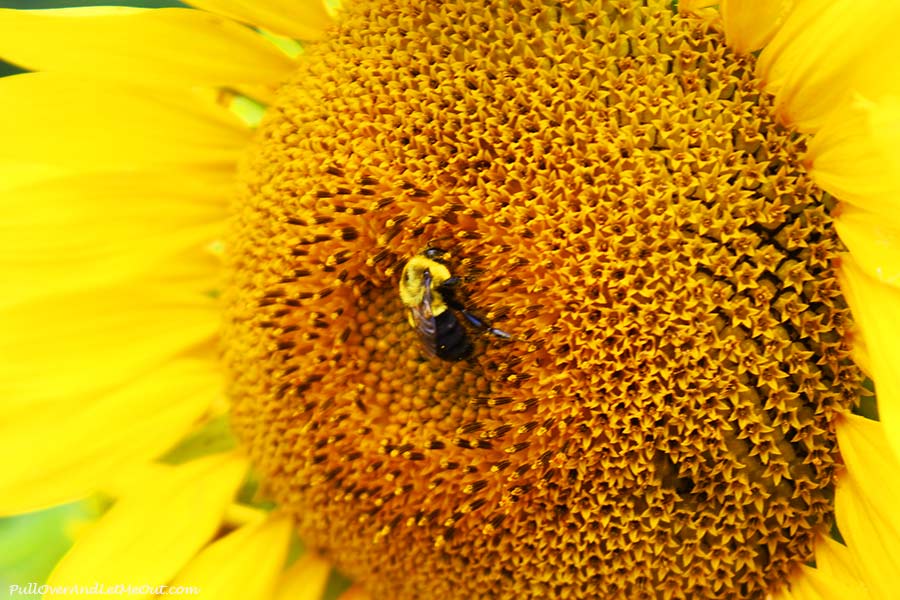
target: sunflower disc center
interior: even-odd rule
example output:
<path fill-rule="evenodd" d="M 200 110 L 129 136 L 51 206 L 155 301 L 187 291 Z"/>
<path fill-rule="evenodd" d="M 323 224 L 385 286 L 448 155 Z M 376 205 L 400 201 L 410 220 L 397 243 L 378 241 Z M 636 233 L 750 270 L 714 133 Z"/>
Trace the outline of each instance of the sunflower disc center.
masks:
<path fill-rule="evenodd" d="M 474 11 L 470 2 L 359 1 L 353 3 L 333 39 L 308 49 L 295 80 L 284 86 L 244 170 L 245 191 L 233 234 L 225 352 L 233 377 L 234 427 L 256 460 L 275 499 L 297 515 L 302 536 L 380 598 L 681 598 L 694 600 L 762 598 L 812 553 L 812 540 L 831 524 L 835 448 L 832 418 L 856 400 L 861 384 L 844 339 L 849 316 L 830 265 L 840 248 L 821 193 L 803 171 L 804 138 L 774 123 L 770 98 L 760 93 L 751 60 L 732 55 L 715 25 L 672 14 L 667 3 L 492 1 Z M 396 291 L 403 263 L 430 244 L 447 250 L 464 299 L 514 340 L 477 336 L 472 359 L 453 363 L 424 357 Z"/>

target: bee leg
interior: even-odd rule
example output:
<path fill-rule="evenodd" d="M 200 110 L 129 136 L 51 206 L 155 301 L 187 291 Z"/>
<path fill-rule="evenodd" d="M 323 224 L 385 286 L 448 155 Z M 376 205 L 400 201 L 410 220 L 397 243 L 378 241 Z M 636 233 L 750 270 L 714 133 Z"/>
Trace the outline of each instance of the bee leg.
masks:
<path fill-rule="evenodd" d="M 511 334 L 499 329 L 495 328 L 489 328 L 488 333 L 505 340 L 511 340 L 512 338 Z"/>
<path fill-rule="evenodd" d="M 443 289 L 444 288 L 451 288 L 455 287 L 460 284 L 461 278 L 456 276 L 452 276 L 441 283 L 439 287 Z"/>
<path fill-rule="evenodd" d="M 480 330 L 485 331 L 500 338 L 509 340 L 513 338 L 511 335 L 499 329 L 491 327 L 484 321 L 468 311 L 464 309 L 460 308 L 459 311 L 473 326 Z"/>

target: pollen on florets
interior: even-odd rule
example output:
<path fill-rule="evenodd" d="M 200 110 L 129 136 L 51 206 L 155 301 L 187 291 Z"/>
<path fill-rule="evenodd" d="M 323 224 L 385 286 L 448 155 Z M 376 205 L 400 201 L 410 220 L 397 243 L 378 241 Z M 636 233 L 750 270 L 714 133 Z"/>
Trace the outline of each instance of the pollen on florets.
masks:
<path fill-rule="evenodd" d="M 812 558 L 812 540 L 830 526 L 836 460 L 833 421 L 860 395 L 860 374 L 848 357 L 848 316 L 830 265 L 840 247 L 829 220 L 827 198 L 811 183 L 801 163 L 806 140 L 774 122 L 770 98 L 759 91 L 751 58 L 731 54 L 714 22 L 673 15 L 668 2 L 416 1 L 371 2 L 352 2 L 338 31 L 307 51 L 263 124 L 243 176 L 245 186 L 232 233 L 225 354 L 232 376 L 233 423 L 279 504 L 296 515 L 301 535 L 379 598 L 614 598 L 755 599 L 778 587 L 797 564 Z M 514 338 L 508 341 L 472 333 L 477 348 L 469 361 L 449 362 L 424 357 L 396 289 L 403 262 L 428 246 L 447 249 L 466 301 Z"/>

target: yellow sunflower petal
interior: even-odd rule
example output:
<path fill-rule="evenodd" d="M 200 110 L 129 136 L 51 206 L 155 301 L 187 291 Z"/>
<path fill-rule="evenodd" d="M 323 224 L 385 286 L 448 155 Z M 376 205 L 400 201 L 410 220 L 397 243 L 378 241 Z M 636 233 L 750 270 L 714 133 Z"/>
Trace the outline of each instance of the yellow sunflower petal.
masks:
<path fill-rule="evenodd" d="M 217 531 L 223 514 L 245 473 L 247 462 L 233 455 L 217 455 L 188 463 L 166 472 L 166 476 L 135 495 L 122 498 L 96 523 L 84 532 L 50 575 L 47 583 L 52 588 L 58 586 L 90 586 L 96 583 L 156 586 L 166 584 Z M 56 594 L 52 592 L 44 596 L 45 600 L 72 597 L 68 593 Z M 129 594 L 130 598 L 148 597 L 152 594 Z"/>
<path fill-rule="evenodd" d="M 331 567 L 329 563 L 312 553 L 308 553 L 300 558 L 283 573 L 277 586 L 275 600 L 319 600 L 324 592 Z"/>
<path fill-rule="evenodd" d="M 234 115 L 200 95 L 188 91 L 154 90 L 105 82 L 89 82 L 83 78 L 61 74 L 30 73 L 0 78 L 0 131 L 4 142 L 0 147 L 0 165 L 9 160 L 76 167 L 88 171 L 145 168 L 150 165 L 196 164 L 215 165 L 232 168 L 238 154 L 245 147 L 250 133 Z"/>
<path fill-rule="evenodd" d="M 851 355 L 853 360 L 863 373 L 871 380 L 872 376 L 871 361 L 869 352 L 862 334 L 851 328 L 850 334 L 852 345 Z"/>
<path fill-rule="evenodd" d="M 767 44 L 784 21 L 794 4 L 794 0 L 723 0 L 720 5 L 720 9 L 723 21 L 727 44 L 734 50 L 741 54 L 747 54 L 758 50 Z"/>
<path fill-rule="evenodd" d="M 187 433 L 208 408 L 213 398 L 220 390 L 221 374 L 212 360 L 195 360 L 176 360 L 111 392 L 79 401 L 30 411 L 12 421 L 4 420 L 0 428 L 0 514 L 14 514 L 47 507 L 87 496 L 118 470 L 129 464 L 151 460 L 169 448 Z M 43 438 L 49 443 L 34 443 Z"/>
<path fill-rule="evenodd" d="M 798 2 L 778 32 L 761 53 L 757 67 L 769 90 L 776 94 L 776 109 L 785 122 L 802 131 L 813 131 L 819 128 L 828 112 L 845 100 L 850 91 L 875 92 L 874 80 L 861 81 L 861 73 L 872 70 L 865 64 L 877 59 L 880 64 L 892 58 L 875 51 L 878 46 L 889 42 L 900 24 L 900 3 L 880 0 L 835 0 L 831 2 Z M 891 92 L 892 86 L 882 83 L 877 91 L 882 94 Z M 882 72 L 883 79 L 890 79 L 890 74 Z M 895 81 L 892 87 L 895 91 L 900 83 Z"/>
<path fill-rule="evenodd" d="M 892 517 L 891 521 L 900 532 L 900 515 L 895 508 L 900 505 L 900 481 L 896 476 L 900 469 L 900 464 L 891 453 L 885 429 L 882 423 L 856 415 L 850 414 L 842 418 L 837 428 L 837 434 L 840 451 L 848 472 L 841 477 L 848 477 L 855 481 L 874 507 L 883 510 Z"/>
<path fill-rule="evenodd" d="M 718 18 L 718 12 L 715 7 L 721 0 L 680 0 L 678 3 L 678 12 L 681 14 L 689 14 L 712 20 Z"/>
<path fill-rule="evenodd" d="M 846 546 L 828 537 L 823 537 L 816 543 L 815 551 L 816 569 L 820 575 L 816 578 L 820 583 L 817 588 L 823 590 L 823 597 L 833 597 L 835 591 L 839 591 L 836 597 L 863 600 L 871 598 L 864 584 L 851 554 Z"/>
<path fill-rule="evenodd" d="M 47 180 L 0 194 L 0 211 L 5 217 L 0 223 L 0 270 L 5 274 L 0 283 L 0 308 L 39 296 L 105 285 L 139 274 L 161 260 L 191 248 L 201 246 L 221 237 L 232 180 L 226 173 L 173 170 L 125 173 L 85 173 Z"/>
<path fill-rule="evenodd" d="M 293 522 L 287 516 L 272 516 L 262 523 L 244 526 L 207 547 L 186 566 L 173 581 L 172 586 L 190 586 L 199 588 L 199 593 L 191 596 L 195 598 L 221 600 L 242 600 L 248 598 L 268 598 L 272 595 L 287 554 Z"/>
<path fill-rule="evenodd" d="M 99 486 L 99 492 L 112 498 L 116 499 L 139 494 L 149 486 L 154 486 L 157 481 L 170 477 L 172 472 L 176 469 L 177 465 L 155 462 L 144 462 L 124 465 L 119 469 L 109 474 Z M 233 502 L 228 508 L 228 511 L 234 506 Z M 223 520 L 227 520 L 227 511 Z"/>
<path fill-rule="evenodd" d="M 846 471 L 839 479 L 836 487 L 835 508 L 838 524 L 863 579 L 875 598 L 890 598 L 895 596 L 897 582 L 900 578 L 900 557 L 896 550 L 900 537 L 900 513 L 896 510 L 900 503 L 900 481 L 896 478 L 900 470 L 900 464 L 893 455 L 882 423 L 853 415 L 849 415 L 838 424 L 837 433 L 840 451 L 846 465 Z"/>
<path fill-rule="evenodd" d="M 882 14 L 889 24 L 888 28 L 883 26 L 881 32 L 872 31 L 868 33 L 872 38 L 863 55 L 855 61 L 850 70 L 852 79 L 844 82 L 844 85 L 851 84 L 854 92 L 866 97 L 878 100 L 887 97 L 900 95 L 900 63 L 897 59 L 900 54 L 900 36 L 896 35 L 897 28 L 900 27 L 900 20 L 898 16 L 897 3 L 885 3 L 887 12 Z"/>
<path fill-rule="evenodd" d="M 849 206 L 842 206 L 835 220 L 835 226 L 842 240 L 859 266 L 870 276 L 895 287 L 900 287 L 900 231 L 891 226 L 880 216 Z"/>
<path fill-rule="evenodd" d="M 811 142 L 807 158 L 812 177 L 822 188 L 845 201 L 880 214 L 900 225 L 900 123 L 900 98 L 888 97 L 875 102 L 857 98 L 827 121 Z"/>
<path fill-rule="evenodd" d="M 229 17 L 233 19 L 260 27 L 285 36 L 305 40 L 316 40 L 322 38 L 325 29 L 334 23 L 321 0 L 185 0 L 187 4 Z"/>
<path fill-rule="evenodd" d="M 188 350 L 212 339 L 218 328 L 219 317 L 214 300 L 204 294 L 202 277 L 209 267 L 201 265 L 193 270 L 187 264 L 172 264 L 168 272 L 120 285 L 37 299 L 25 304 L 0 309 L 0 395 L 5 399 L 0 405 L 4 423 L 41 406 L 61 402 L 79 402 L 83 396 L 111 390 Z"/>
<path fill-rule="evenodd" d="M 47 180 L 67 175 L 68 171 L 57 166 L 39 163 L 29 163 L 6 159 L 0 161 L 0 195 L 10 190 Z"/>
<path fill-rule="evenodd" d="M 152 10 L 109 6 L 102 11 L 77 8 L 50 10 L 22 10 L 0 9 L 0 56 L 29 70 L 94 75 L 149 84 L 225 85 L 275 83 L 291 72 L 294 63 L 263 37 L 249 29 L 230 20 L 203 11 L 175 8 Z"/>
<path fill-rule="evenodd" d="M 878 412 L 896 457 L 900 455 L 900 360 L 898 356 L 900 337 L 900 289 L 884 284 L 866 274 L 850 256 L 846 256 L 842 261 L 839 273 L 842 291 L 851 309 L 859 332 L 863 337 L 878 400 Z"/>
<path fill-rule="evenodd" d="M 830 600 L 835 599 L 858 600 L 873 600 L 868 593 L 859 575 L 851 555 L 846 547 L 829 538 L 822 538 L 817 541 L 815 549 L 816 567 L 802 566 L 789 582 L 789 588 L 785 588 L 775 596 L 775 600 Z"/>

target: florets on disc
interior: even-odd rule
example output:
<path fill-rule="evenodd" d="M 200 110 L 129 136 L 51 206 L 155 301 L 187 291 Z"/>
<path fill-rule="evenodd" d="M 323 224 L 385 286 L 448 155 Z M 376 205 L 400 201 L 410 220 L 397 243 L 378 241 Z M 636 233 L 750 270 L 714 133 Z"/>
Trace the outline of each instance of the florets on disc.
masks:
<path fill-rule="evenodd" d="M 848 315 L 829 264 L 839 249 L 821 193 L 811 184 L 799 162 L 805 141 L 773 122 L 770 99 L 758 91 L 750 59 L 731 54 L 713 25 L 671 14 L 668 3 L 513 1 L 485 2 L 354 1 L 333 39 L 310 48 L 264 124 L 244 175 L 246 186 L 230 242 L 233 280 L 227 295 L 226 358 L 231 368 L 234 423 L 280 506 L 295 512 L 302 536 L 382 599 L 421 598 L 761 598 L 811 555 L 812 541 L 830 522 L 835 450 L 832 419 L 858 396 L 860 377 L 844 343 Z M 402 264 L 429 244 L 450 250 L 465 296 L 514 340 L 476 336 L 473 358 L 456 364 L 423 357 L 396 289 Z"/>

